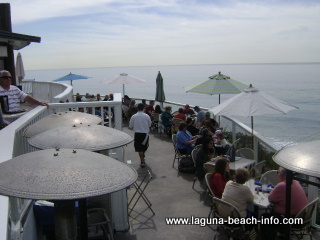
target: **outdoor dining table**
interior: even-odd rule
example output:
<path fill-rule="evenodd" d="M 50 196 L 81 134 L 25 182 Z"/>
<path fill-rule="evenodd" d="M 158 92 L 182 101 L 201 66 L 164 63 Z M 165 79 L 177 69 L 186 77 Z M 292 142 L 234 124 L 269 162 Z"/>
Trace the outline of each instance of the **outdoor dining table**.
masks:
<path fill-rule="evenodd" d="M 237 161 L 231 162 L 229 164 L 229 169 L 233 171 L 234 171 L 240 168 L 244 168 L 248 167 L 256 162 L 255 161 L 255 160 L 248 159 L 244 158 L 237 157 L 236 160 Z M 210 164 L 215 165 L 215 159 L 212 161 L 207 162 L 207 164 Z"/>

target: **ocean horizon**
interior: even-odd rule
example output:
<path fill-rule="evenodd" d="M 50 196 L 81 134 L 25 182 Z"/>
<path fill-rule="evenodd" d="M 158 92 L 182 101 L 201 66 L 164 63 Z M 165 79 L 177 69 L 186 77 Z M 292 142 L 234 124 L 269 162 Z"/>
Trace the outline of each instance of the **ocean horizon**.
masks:
<path fill-rule="evenodd" d="M 211 76 L 219 72 L 247 85 L 251 84 L 260 90 L 272 96 L 280 99 L 299 108 L 298 110 L 294 110 L 285 115 L 275 115 L 259 116 L 254 118 L 254 129 L 261 134 L 280 146 L 284 146 L 296 142 L 304 142 L 319 139 L 320 115 L 320 102 L 318 97 L 320 88 L 320 63 L 257 63 L 253 64 L 212 64 L 190 65 L 149 66 L 123 67 L 108 67 L 61 69 L 35 70 L 26 70 L 26 74 L 25 79 L 34 79 L 37 81 L 52 81 L 70 73 L 70 72 L 91 77 L 92 78 L 73 81 L 74 93 L 78 93 L 83 94 L 88 93 L 96 95 L 98 92 L 102 95 L 118 92 L 122 92 L 122 84 L 109 84 L 102 82 L 121 73 L 125 73 L 145 79 L 147 83 L 131 84 L 125 85 L 125 94 L 132 98 L 155 99 L 156 79 L 159 70 L 164 80 L 164 89 L 167 101 L 193 105 L 198 105 L 202 107 L 211 108 L 215 107 L 218 103 L 218 95 L 207 95 L 192 93 L 186 93 L 184 88 L 201 82 L 206 80 Z M 233 116 L 250 127 L 250 118 Z M 221 96 L 221 103 L 235 95 L 229 94 L 225 94 Z"/>

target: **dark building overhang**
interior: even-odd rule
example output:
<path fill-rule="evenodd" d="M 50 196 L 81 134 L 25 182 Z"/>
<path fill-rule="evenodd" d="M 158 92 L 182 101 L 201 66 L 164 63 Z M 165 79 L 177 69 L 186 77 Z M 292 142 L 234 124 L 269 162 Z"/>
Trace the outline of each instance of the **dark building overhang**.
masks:
<path fill-rule="evenodd" d="M 0 30 L 0 42 L 3 43 L 7 43 L 12 46 L 14 50 L 19 50 L 29 45 L 31 42 L 35 42 L 40 43 L 41 39 L 41 37 L 34 36 L 21 34 L 4 31 Z"/>

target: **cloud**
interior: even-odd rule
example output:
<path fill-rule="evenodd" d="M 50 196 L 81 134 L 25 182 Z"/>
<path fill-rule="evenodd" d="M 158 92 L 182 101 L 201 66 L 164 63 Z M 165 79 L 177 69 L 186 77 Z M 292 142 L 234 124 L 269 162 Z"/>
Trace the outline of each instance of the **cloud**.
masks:
<path fill-rule="evenodd" d="M 320 4 L 315 1 L 238 1 L 197 1 L 151 0 L 147 1 L 137 0 L 120 0 L 68 1 L 14 0 L 11 4 L 12 19 L 14 31 L 26 34 L 41 36 L 43 42 L 22 50 L 34 58 L 30 64 L 33 69 L 52 67 L 60 68 L 72 65 L 80 67 L 109 66 L 175 64 L 235 63 L 255 62 L 302 61 L 319 61 L 319 45 L 316 41 L 320 36 Z M 297 58 L 298 53 L 290 53 L 288 48 L 303 49 L 302 57 Z M 45 59 L 44 55 L 51 56 Z"/>

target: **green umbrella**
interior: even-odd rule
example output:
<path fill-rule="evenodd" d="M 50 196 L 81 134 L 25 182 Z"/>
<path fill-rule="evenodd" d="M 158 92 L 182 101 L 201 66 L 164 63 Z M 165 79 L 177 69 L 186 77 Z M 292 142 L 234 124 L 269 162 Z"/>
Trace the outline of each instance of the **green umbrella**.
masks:
<path fill-rule="evenodd" d="M 212 95 L 219 94 L 219 105 L 220 103 L 220 94 L 236 94 L 242 92 L 246 87 L 247 89 L 247 85 L 232 79 L 228 76 L 224 75 L 220 72 L 217 74 L 209 77 L 209 79 L 199 84 L 189 87 L 185 88 L 186 92 L 192 92 L 196 93 Z"/>
<path fill-rule="evenodd" d="M 157 87 L 156 85 L 156 93 L 155 100 L 160 102 L 164 102 L 165 101 L 165 97 L 163 85 L 163 79 L 161 74 L 159 70 L 156 80 Z"/>

